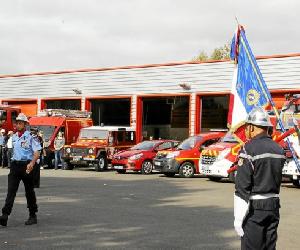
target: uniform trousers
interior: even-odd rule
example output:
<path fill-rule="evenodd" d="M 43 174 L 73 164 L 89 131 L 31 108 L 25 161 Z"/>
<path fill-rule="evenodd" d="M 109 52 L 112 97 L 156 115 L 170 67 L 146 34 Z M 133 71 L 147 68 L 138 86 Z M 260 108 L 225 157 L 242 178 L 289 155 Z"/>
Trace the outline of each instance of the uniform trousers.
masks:
<path fill-rule="evenodd" d="M 241 250 L 276 250 L 277 233 L 277 229 L 279 224 L 280 215 L 279 214 L 279 209 L 280 207 L 278 198 L 271 198 L 264 201 L 250 201 L 250 207 L 249 212 L 245 220 L 243 225 L 244 235 L 241 239 Z"/>
<path fill-rule="evenodd" d="M 34 215 L 38 210 L 38 208 L 36 202 L 36 197 L 34 189 L 34 185 L 33 172 L 32 170 L 29 174 L 26 173 L 26 169 L 27 165 L 30 161 L 12 161 L 11 164 L 10 172 L 8 176 L 8 188 L 7 195 L 4 207 L 2 209 L 2 213 L 5 214 L 10 215 L 10 214 L 12 210 L 16 194 L 18 190 L 19 184 L 21 180 L 23 181 L 25 189 L 25 193 L 27 201 L 27 206 L 29 210 L 30 215 Z"/>

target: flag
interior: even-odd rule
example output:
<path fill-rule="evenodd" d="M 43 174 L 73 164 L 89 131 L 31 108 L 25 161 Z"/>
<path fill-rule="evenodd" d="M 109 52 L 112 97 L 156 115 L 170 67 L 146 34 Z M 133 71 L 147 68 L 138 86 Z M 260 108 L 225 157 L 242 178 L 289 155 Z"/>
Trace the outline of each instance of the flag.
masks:
<path fill-rule="evenodd" d="M 232 40 L 230 56 L 235 63 L 235 67 L 233 77 L 229 104 L 228 121 L 228 126 L 235 135 L 243 141 L 245 141 L 245 137 L 243 125 L 248 113 L 256 106 L 267 106 L 268 103 L 271 96 L 265 83 L 254 56 L 252 52 L 246 37 L 244 28 L 240 25 Z"/>
<path fill-rule="evenodd" d="M 286 132 L 284 126 L 277 109 L 261 73 L 246 37 L 244 28 L 240 25 L 239 25 L 236 33 L 232 40 L 230 57 L 235 61 L 236 67 L 233 78 L 232 87 L 232 94 L 233 98 L 230 98 L 229 109 L 228 125 L 236 138 L 242 142 L 246 142 L 245 129 L 245 124 L 241 124 L 244 119 L 245 121 L 245 116 L 256 106 L 261 106 L 266 108 L 270 104 L 274 111 L 282 133 Z M 288 138 L 286 140 L 288 147 L 291 152 L 298 171 L 300 172 L 300 164 L 297 158 L 296 153 Z"/>

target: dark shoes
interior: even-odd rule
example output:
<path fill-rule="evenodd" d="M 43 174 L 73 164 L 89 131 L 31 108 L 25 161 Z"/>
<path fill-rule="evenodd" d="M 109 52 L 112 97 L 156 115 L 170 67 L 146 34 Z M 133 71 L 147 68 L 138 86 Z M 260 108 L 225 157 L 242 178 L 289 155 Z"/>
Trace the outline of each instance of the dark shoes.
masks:
<path fill-rule="evenodd" d="M 35 215 L 30 215 L 27 221 L 25 221 L 25 225 L 30 225 L 37 224 L 37 216 Z M 5 226 L 7 226 L 8 216 L 9 215 L 3 214 L 4 215 L 0 216 L 0 225 Z"/>
<path fill-rule="evenodd" d="M 0 225 L 3 226 L 7 226 L 8 216 L 9 215 L 3 214 L 0 216 Z"/>
<path fill-rule="evenodd" d="M 35 214 L 34 216 L 30 216 L 26 222 L 25 220 L 25 225 L 30 225 L 37 224 L 37 217 Z"/>

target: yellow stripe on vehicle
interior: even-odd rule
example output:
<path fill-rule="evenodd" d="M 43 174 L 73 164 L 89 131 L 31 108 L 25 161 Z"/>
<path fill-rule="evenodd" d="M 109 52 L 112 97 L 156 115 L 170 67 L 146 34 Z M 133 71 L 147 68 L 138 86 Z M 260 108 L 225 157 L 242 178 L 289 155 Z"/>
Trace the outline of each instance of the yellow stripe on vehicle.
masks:
<path fill-rule="evenodd" d="M 174 159 L 180 161 L 185 160 L 198 160 L 201 158 L 197 157 L 199 158 L 176 158 Z"/>

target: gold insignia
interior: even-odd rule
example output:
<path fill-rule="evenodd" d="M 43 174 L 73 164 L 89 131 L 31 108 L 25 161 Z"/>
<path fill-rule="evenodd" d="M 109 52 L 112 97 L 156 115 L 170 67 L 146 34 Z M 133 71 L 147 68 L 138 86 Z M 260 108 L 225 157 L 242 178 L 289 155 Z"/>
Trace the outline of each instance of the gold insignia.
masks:
<path fill-rule="evenodd" d="M 243 164 L 244 159 L 243 158 L 239 158 L 238 162 L 238 166 L 242 166 Z"/>
<path fill-rule="evenodd" d="M 246 100 L 248 105 L 253 105 L 257 104 L 260 97 L 260 94 L 254 89 L 250 89 L 247 93 Z"/>

